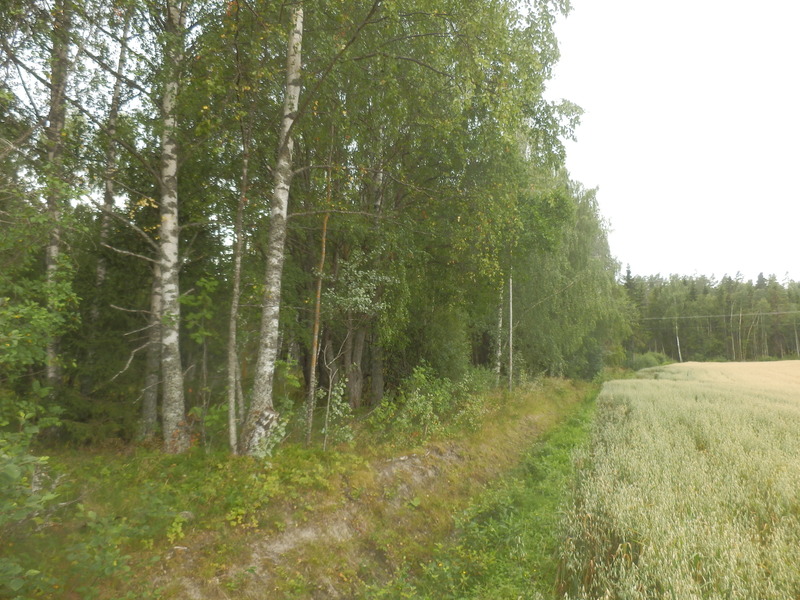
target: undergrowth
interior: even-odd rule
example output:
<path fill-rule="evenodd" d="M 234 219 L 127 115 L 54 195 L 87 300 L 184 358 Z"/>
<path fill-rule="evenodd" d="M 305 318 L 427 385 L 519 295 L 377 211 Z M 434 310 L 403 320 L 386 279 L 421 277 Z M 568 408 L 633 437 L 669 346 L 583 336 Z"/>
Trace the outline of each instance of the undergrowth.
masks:
<path fill-rule="evenodd" d="M 28 592 L 32 597 L 51 598 L 131 598 L 161 597 L 158 588 L 140 587 L 130 591 L 130 570 L 141 571 L 158 564 L 188 536 L 202 532 L 223 537 L 232 533 L 258 529 L 268 532 L 280 530 L 281 524 L 273 519 L 267 508 L 284 502 L 297 514 L 311 511 L 315 495 L 330 490 L 340 476 L 364 463 L 362 458 L 350 452 L 325 453 L 292 445 L 282 449 L 280 460 L 272 463 L 195 449 L 184 455 L 170 456 L 153 449 L 137 448 L 120 455 L 110 455 L 108 451 L 75 451 L 59 453 L 50 460 L 52 471 L 61 473 L 57 504 L 38 521 L 21 524 L 3 544 L 3 553 L 13 554 L 20 567 L 15 589 L 0 589 L 0 598 L 28 598 L 15 592 Z M 108 595 L 116 587 L 126 591 Z"/>
<path fill-rule="evenodd" d="M 507 443 L 512 429 L 520 441 L 547 429 L 572 407 L 582 392 L 568 381 L 534 382 L 511 400 L 504 393 L 478 393 L 485 383 L 480 376 L 459 385 L 436 379 L 422 368 L 405 385 L 395 409 L 396 430 L 388 414 L 378 411 L 360 423 L 351 439 L 328 450 L 287 442 L 269 460 L 232 456 L 210 444 L 199 445 L 182 455 L 167 455 L 147 445 L 52 450 L 49 462 L 38 465 L 35 475 L 48 494 L 22 518 L 2 529 L 0 562 L 14 571 L 0 586 L 0 598 L 98 599 L 166 599 L 187 597 L 178 582 L 182 576 L 216 584 L 204 598 L 307 598 L 317 576 L 331 577 L 353 594 L 405 570 L 420 578 L 419 589 L 433 597 L 456 597 L 457 584 L 436 588 L 461 564 L 469 575 L 469 586 L 477 585 L 504 551 L 498 546 L 494 555 L 467 547 L 484 545 L 482 524 L 511 533 L 516 509 L 501 508 L 504 496 L 520 499 L 525 494 L 524 471 L 551 471 L 550 461 L 556 461 L 559 433 L 527 459 L 518 474 L 484 497 L 458 521 L 462 542 L 454 546 L 436 546 L 452 529 L 453 514 L 460 514 L 477 488 L 516 462 L 523 446 Z M 290 562 L 275 563 L 268 597 L 248 561 L 249 543 L 288 534 L 297 527 L 333 517 L 347 503 L 358 509 L 364 531 L 335 551 L 327 539 L 296 552 Z M 410 456 L 420 469 L 447 469 L 418 488 L 410 472 L 387 483 L 378 474 L 383 465 L 399 463 Z M 374 592 L 390 598 L 392 589 L 402 593 L 399 576 L 393 583 Z M 432 406 L 436 417 L 426 429 L 422 416 Z M 536 425 L 531 432 L 519 422 L 535 417 Z M 543 503 L 537 511 L 540 519 L 553 510 Z M 32 470 L 19 484 L 31 486 Z M 548 478 L 538 484 L 547 488 L 555 486 Z M 442 554 L 441 565 L 428 559 Z M 441 454 L 440 466 L 431 467 Z"/>

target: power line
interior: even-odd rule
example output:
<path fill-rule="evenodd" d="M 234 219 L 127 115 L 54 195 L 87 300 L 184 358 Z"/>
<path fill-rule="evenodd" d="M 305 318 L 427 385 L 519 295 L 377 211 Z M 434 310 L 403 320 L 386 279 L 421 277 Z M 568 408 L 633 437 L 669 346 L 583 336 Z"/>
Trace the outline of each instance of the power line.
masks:
<path fill-rule="evenodd" d="M 640 321 L 659 320 L 672 320 L 681 319 L 683 320 L 692 319 L 728 318 L 748 316 L 762 316 L 785 315 L 800 314 L 800 310 L 795 310 L 793 311 L 759 312 L 751 313 L 735 313 L 715 315 L 703 315 L 681 316 L 646 317 L 641 318 Z"/>

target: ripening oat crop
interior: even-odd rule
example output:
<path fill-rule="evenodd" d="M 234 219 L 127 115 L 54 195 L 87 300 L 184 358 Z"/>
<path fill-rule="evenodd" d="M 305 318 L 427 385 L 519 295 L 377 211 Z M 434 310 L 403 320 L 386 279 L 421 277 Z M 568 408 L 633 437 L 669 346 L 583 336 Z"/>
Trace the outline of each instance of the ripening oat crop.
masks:
<path fill-rule="evenodd" d="M 577 456 L 579 471 L 573 499 L 564 519 L 566 541 L 561 559 L 559 592 L 569 599 L 662 599 L 791 600 L 800 598 L 800 361 L 769 363 L 687 363 L 642 371 L 638 379 L 607 382 L 598 400 L 597 420 L 591 444 Z"/>

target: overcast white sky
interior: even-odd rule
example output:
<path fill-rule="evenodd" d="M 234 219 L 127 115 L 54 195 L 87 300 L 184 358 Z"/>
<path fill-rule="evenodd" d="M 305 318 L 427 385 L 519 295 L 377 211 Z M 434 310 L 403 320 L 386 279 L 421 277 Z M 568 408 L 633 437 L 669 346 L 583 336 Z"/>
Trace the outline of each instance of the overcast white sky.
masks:
<path fill-rule="evenodd" d="M 763 272 L 800 281 L 800 14 L 799 0 L 573 0 L 573 12 L 556 27 L 562 56 L 547 94 L 553 99 L 565 97 L 585 109 L 576 143 L 569 143 L 567 164 L 572 177 L 588 187 L 598 187 L 599 208 L 611 225 L 610 248 L 624 268 L 629 263 L 634 274 L 734 275 L 739 271 L 748 280 Z"/>

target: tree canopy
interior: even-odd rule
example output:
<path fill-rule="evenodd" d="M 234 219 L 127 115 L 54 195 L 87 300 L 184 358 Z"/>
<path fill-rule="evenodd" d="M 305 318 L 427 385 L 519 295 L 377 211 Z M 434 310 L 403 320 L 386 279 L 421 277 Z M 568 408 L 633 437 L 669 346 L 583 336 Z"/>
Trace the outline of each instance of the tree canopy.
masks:
<path fill-rule="evenodd" d="M 620 361 L 628 309 L 593 192 L 568 179 L 563 142 L 572 135 L 581 111 L 569 102 L 551 102 L 543 95 L 558 55 L 553 20 L 567 10 L 567 2 L 382 0 L 278 4 L 254 0 L 219 3 L 185 0 L 156 5 L 127 0 L 106 4 L 12 0 L 2 19 L 0 102 L 2 144 L 0 322 L 0 385 L 8 405 L 35 396 L 61 409 L 63 435 L 82 443 L 102 436 L 151 437 L 160 429 L 166 450 L 181 451 L 220 413 L 228 410 L 233 451 L 264 452 L 236 435 L 247 422 L 250 434 L 269 415 L 297 414 L 303 388 L 333 389 L 340 380 L 352 411 L 386 402 L 421 365 L 443 379 L 458 380 L 474 369 L 506 373 L 514 360 L 516 377 L 541 373 L 593 376 L 606 362 Z M 311 393 L 309 427 L 322 405 Z"/>

